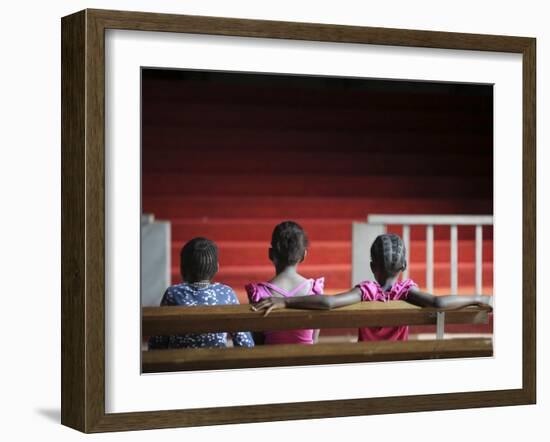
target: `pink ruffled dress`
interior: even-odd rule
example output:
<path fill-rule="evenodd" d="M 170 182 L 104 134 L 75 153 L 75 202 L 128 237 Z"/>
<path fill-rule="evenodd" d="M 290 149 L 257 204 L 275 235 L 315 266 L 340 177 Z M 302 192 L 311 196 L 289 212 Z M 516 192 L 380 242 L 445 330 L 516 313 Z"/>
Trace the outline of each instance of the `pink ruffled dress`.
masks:
<path fill-rule="evenodd" d="M 274 285 L 268 282 L 250 283 L 245 286 L 250 303 L 256 303 L 264 299 L 272 297 L 272 292 L 278 293 L 285 297 L 291 297 L 302 291 L 302 290 L 308 283 L 310 287 L 306 294 L 310 295 L 316 295 L 323 294 L 324 286 L 324 277 L 314 279 L 308 279 L 298 286 L 289 292 Z M 269 331 L 264 331 L 265 340 L 265 344 L 313 344 L 313 329 L 301 329 L 299 330 Z"/>
<path fill-rule="evenodd" d="M 410 289 L 414 287 L 418 287 L 416 283 L 410 279 L 396 282 L 388 291 L 384 292 L 379 284 L 374 281 L 364 281 L 355 286 L 360 289 L 362 296 L 362 301 L 379 301 L 383 302 L 399 300 L 406 300 Z M 386 340 L 395 341 L 408 340 L 409 326 L 405 325 L 394 327 L 368 327 L 359 329 L 358 341 L 377 341 Z"/>

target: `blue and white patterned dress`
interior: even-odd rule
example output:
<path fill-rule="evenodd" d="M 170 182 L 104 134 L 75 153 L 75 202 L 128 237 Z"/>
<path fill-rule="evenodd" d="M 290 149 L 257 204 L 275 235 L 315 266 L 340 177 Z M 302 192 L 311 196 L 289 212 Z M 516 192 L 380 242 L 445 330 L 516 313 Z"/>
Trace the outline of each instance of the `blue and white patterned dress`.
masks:
<path fill-rule="evenodd" d="M 166 291 L 161 302 L 160 306 L 192 306 L 215 305 L 239 304 L 238 298 L 232 288 L 226 285 L 219 283 L 213 283 L 205 287 L 199 287 L 186 283 L 182 283 L 169 287 Z M 190 334 L 170 336 L 154 336 L 149 339 L 149 349 L 190 348 L 226 347 L 227 333 L 223 332 L 214 333 Z M 235 332 L 231 334 L 234 346 L 247 347 L 254 347 L 254 342 L 250 332 Z"/>

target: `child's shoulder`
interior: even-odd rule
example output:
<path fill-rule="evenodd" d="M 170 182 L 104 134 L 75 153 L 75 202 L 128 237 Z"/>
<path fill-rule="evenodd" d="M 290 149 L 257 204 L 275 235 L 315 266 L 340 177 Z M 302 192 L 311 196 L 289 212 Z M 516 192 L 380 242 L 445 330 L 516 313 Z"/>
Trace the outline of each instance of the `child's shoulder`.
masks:
<path fill-rule="evenodd" d="M 369 280 L 359 282 L 354 288 L 358 288 L 360 290 L 362 301 L 374 301 L 383 299 L 383 293 L 382 289 L 379 284 L 375 281 Z"/>
<path fill-rule="evenodd" d="M 161 302 L 161 305 L 184 305 L 188 303 L 189 298 L 190 290 L 188 285 L 184 283 L 172 285 L 166 289 Z"/>
<path fill-rule="evenodd" d="M 221 283 L 213 283 L 210 287 L 211 291 L 215 293 L 216 302 L 220 304 L 239 304 L 238 298 L 233 288 L 228 285 Z"/>
<path fill-rule="evenodd" d="M 312 292 L 317 293 L 315 294 L 320 294 L 323 292 L 325 284 L 325 278 L 326 277 L 322 276 L 317 278 L 312 278 Z"/>
<path fill-rule="evenodd" d="M 174 284 L 168 287 L 166 291 L 168 293 L 183 293 L 188 291 L 191 289 L 188 283 L 182 282 L 183 283 Z"/>
<path fill-rule="evenodd" d="M 229 294 L 234 292 L 233 288 L 231 286 L 221 283 L 217 282 L 212 284 L 212 288 L 217 291 L 220 292 L 224 292 Z"/>
<path fill-rule="evenodd" d="M 251 290 L 256 289 L 263 287 L 267 287 L 271 284 L 270 283 L 269 281 L 254 281 L 256 282 L 251 282 L 246 284 L 245 287 L 247 290 Z"/>
<path fill-rule="evenodd" d="M 254 303 L 258 302 L 263 299 L 270 297 L 272 296 L 265 282 L 252 282 L 245 285 L 245 289 L 250 303 Z"/>
<path fill-rule="evenodd" d="M 396 281 L 391 288 L 391 289 L 385 292 L 379 284 L 378 282 L 370 280 L 363 281 L 357 284 L 355 287 L 360 289 L 363 301 L 378 301 L 399 300 L 406 299 L 409 291 L 418 285 L 411 279 L 406 279 L 401 281 Z"/>
<path fill-rule="evenodd" d="M 407 278 L 400 281 L 396 282 L 395 286 L 395 289 L 401 292 L 407 292 L 409 291 L 413 288 L 418 288 L 418 284 L 411 279 Z"/>

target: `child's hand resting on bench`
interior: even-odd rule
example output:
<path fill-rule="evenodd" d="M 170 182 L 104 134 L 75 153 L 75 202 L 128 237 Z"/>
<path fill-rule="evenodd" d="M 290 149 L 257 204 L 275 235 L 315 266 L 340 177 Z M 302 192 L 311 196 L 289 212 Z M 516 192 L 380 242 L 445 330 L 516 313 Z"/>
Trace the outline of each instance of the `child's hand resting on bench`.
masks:
<path fill-rule="evenodd" d="M 251 309 L 254 311 L 260 311 L 265 310 L 264 316 L 266 316 L 273 310 L 285 308 L 286 306 L 285 298 L 271 297 L 273 298 L 267 298 L 257 303 L 252 305 Z"/>

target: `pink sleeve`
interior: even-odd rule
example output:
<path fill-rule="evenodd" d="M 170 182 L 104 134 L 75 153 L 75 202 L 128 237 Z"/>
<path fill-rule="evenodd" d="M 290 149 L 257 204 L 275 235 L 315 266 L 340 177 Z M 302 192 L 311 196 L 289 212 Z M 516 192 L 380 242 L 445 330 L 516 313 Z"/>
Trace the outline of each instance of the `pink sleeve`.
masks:
<path fill-rule="evenodd" d="M 410 289 L 414 287 L 418 287 L 418 285 L 411 279 L 407 279 L 405 280 L 400 282 L 395 294 L 393 300 L 406 300 L 408 296 Z"/>
<path fill-rule="evenodd" d="M 266 290 L 259 284 L 251 283 L 244 286 L 248 296 L 249 303 L 256 303 L 266 298 L 271 297 L 271 294 Z"/>
<path fill-rule="evenodd" d="M 324 290 L 324 286 L 325 278 L 321 277 L 314 280 L 311 291 L 313 295 L 318 295 L 323 294 Z"/>
<path fill-rule="evenodd" d="M 376 301 L 380 299 L 380 290 L 379 285 L 372 281 L 367 280 L 360 283 L 355 286 L 360 289 L 362 297 L 362 301 Z"/>

